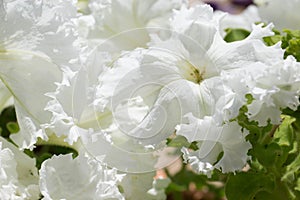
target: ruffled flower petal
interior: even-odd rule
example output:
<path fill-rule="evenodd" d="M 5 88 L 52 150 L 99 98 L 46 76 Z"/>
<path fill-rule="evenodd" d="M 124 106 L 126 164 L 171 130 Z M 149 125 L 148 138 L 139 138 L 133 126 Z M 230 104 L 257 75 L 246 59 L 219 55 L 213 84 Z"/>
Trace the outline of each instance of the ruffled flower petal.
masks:
<path fill-rule="evenodd" d="M 251 93 L 254 98 L 253 102 L 248 106 L 248 116 L 250 120 L 258 121 L 259 125 L 263 126 L 267 125 L 267 121 L 270 119 L 271 124 L 279 124 L 281 121 L 280 113 L 281 115 L 281 109 L 288 108 L 296 110 L 300 103 L 299 101 L 300 83 L 300 65 L 293 57 L 289 57 L 282 62 L 274 63 L 273 67 L 267 70 L 256 79 L 255 84 L 251 89 Z"/>
<path fill-rule="evenodd" d="M 138 47 L 146 47 L 148 42 L 150 41 L 149 33 L 154 32 L 160 32 L 169 27 L 168 20 L 172 12 L 172 9 L 179 8 L 184 3 L 186 4 L 184 0 L 173 0 L 169 1 L 159 0 L 150 0 L 146 1 L 140 0 L 136 1 L 130 0 L 115 0 L 111 1 L 101 0 L 93 0 L 88 4 L 92 14 L 84 16 L 80 19 L 81 35 L 88 40 L 88 43 L 92 46 L 101 44 L 100 47 L 105 51 L 115 52 L 134 49 Z"/>
<path fill-rule="evenodd" d="M 51 114 L 43 111 L 46 103 L 50 100 L 45 94 L 55 90 L 55 82 L 59 82 L 61 78 L 61 68 L 67 66 L 78 67 L 74 64 L 78 57 L 78 51 L 75 47 L 76 36 L 75 25 L 71 20 L 77 16 L 75 1 L 64 1 L 60 0 L 48 2 L 44 1 L 27 1 L 16 0 L 12 1 L 1 1 L 2 15 L 0 22 L 0 58 L 1 66 L 6 66 L 1 69 L 1 80 L 8 89 L 14 98 L 18 121 L 20 124 L 20 133 L 11 136 L 21 149 L 27 148 L 32 149 L 38 137 L 47 140 L 47 134 L 39 125 L 50 120 Z"/>
<path fill-rule="evenodd" d="M 154 199 L 149 195 L 146 192 L 152 188 L 153 177 L 155 176 L 155 172 L 149 172 L 151 173 L 135 174 L 128 174 L 125 176 L 120 184 L 124 191 L 124 195 L 126 199 L 142 199 L 149 200 Z"/>
<path fill-rule="evenodd" d="M 45 199 L 67 199 L 78 200 L 85 199 L 89 200 L 104 199 L 125 199 L 118 190 L 117 183 L 122 179 L 122 175 L 118 175 L 116 169 L 108 169 L 96 160 L 93 158 L 86 157 L 81 155 L 73 160 L 71 153 L 67 155 L 54 156 L 50 159 L 44 161 L 40 170 L 40 183 L 41 192 Z"/>
<path fill-rule="evenodd" d="M 32 149 L 38 137 L 45 139 L 47 139 L 47 135 L 41 129 L 39 125 L 48 121 L 51 117 L 50 113 L 44 112 L 44 108 L 50 99 L 44 95 L 46 93 L 55 89 L 55 84 L 53 83 L 60 79 L 61 73 L 57 66 L 44 57 L 40 57 L 35 55 L 25 55 L 19 52 L 17 53 L 7 52 L 5 53 L 0 53 L 0 65 L 5 67 L 1 68 L 1 80 L 8 89 L 14 98 L 19 126 L 20 126 L 20 133 L 12 135 L 13 140 L 18 144 L 20 148 L 28 148 Z"/>
<path fill-rule="evenodd" d="M 22 152 L 18 150 L 15 146 L 0 137 L 0 169 L 1 167 L 0 176 L 0 195 L 1 199 L 6 200 L 14 199 L 19 200 L 24 200 L 39 199 L 40 194 L 39 190 L 38 181 L 38 175 L 37 170 L 35 166 L 35 160 L 31 158 Z"/>
<path fill-rule="evenodd" d="M 300 22 L 300 15 L 298 11 L 300 6 L 300 2 L 297 0 L 290 0 L 283 3 L 281 0 L 255 0 L 256 5 L 258 6 L 258 10 L 259 14 L 264 22 L 268 23 L 272 22 L 276 25 L 275 26 L 281 29 L 299 29 Z M 279 16 L 278 13 L 282 13 Z"/>
<path fill-rule="evenodd" d="M 244 167 L 249 157 L 247 153 L 251 146 L 249 142 L 245 141 L 245 136 L 248 134 L 247 131 L 242 131 L 242 128 L 235 122 L 231 122 L 224 124 L 219 124 L 211 117 L 205 117 L 202 119 L 198 119 L 190 114 L 186 116 L 189 120 L 189 124 L 178 125 L 176 134 L 186 137 L 189 142 L 198 141 L 198 150 L 191 152 L 186 149 L 183 150 L 185 160 L 191 163 L 192 168 L 199 173 L 204 173 L 209 175 L 214 168 L 222 170 L 222 173 L 239 171 Z M 218 157 L 222 154 L 221 158 Z"/>

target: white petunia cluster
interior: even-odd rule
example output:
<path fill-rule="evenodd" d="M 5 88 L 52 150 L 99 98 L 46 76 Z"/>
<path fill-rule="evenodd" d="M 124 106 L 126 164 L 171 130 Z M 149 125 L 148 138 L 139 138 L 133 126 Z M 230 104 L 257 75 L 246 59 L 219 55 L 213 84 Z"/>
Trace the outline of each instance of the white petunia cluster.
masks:
<path fill-rule="evenodd" d="M 0 93 L 1 108 L 12 95 L 20 129 L 19 133 L 11 135 L 11 139 L 20 149 L 1 139 L 0 162 L 0 199 L 139 199 L 165 199 L 164 189 L 170 181 L 153 180 L 155 170 L 166 166 L 182 155 L 184 160 L 197 172 L 210 176 L 214 169 L 220 169 L 223 173 L 241 171 L 250 158 L 247 154 L 252 145 L 245 139 L 249 132 L 240 126 L 236 120 L 242 106 L 248 106 L 246 116 L 260 126 L 280 124 L 282 109 L 289 108 L 295 111 L 299 105 L 300 79 L 300 64 L 292 57 L 284 58 L 280 43 L 269 47 L 264 44 L 263 37 L 273 35 L 273 25 L 253 24 L 260 19 L 254 6 L 238 17 L 215 12 L 208 4 L 189 5 L 187 0 L 90 0 L 86 7 L 76 7 L 76 0 L 57 0 L 53 1 L 39 0 L 0 0 L 0 80 L 7 89 Z M 40 144 L 64 145 L 77 151 L 79 155 L 74 159 L 71 154 L 53 156 L 43 162 L 39 172 L 35 167 L 34 159 L 29 158 L 21 150 L 28 149 L 32 150 Z M 223 40 L 224 28 L 239 27 L 251 30 L 250 35 L 244 40 L 228 43 Z M 184 136 L 189 143 L 196 143 L 198 150 L 169 148 L 165 141 L 177 135 Z M 248 102 L 247 95 L 251 95 L 252 101 Z M 246 16 L 255 16 L 251 20 Z"/>
<path fill-rule="evenodd" d="M 0 195 L 1 199 L 6 200 L 14 199 L 15 200 L 24 200 L 39 199 L 40 195 L 38 183 L 38 173 L 35 167 L 35 160 L 29 157 L 25 154 L 12 144 L 8 142 L 4 139 L 0 137 L 0 167 L 1 171 L 0 176 Z"/>

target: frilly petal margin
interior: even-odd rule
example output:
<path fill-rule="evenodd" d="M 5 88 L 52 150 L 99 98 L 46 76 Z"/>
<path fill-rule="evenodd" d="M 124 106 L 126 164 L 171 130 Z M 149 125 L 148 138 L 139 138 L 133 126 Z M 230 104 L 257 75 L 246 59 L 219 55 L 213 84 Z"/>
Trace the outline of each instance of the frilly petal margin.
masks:
<path fill-rule="evenodd" d="M 20 151 L 12 144 L 8 142 L 4 139 L 0 137 L 0 166 L 1 170 L 0 175 L 0 195 L 1 199 L 6 200 L 10 199 L 21 200 L 39 199 L 40 194 L 39 190 L 38 181 L 38 175 L 37 170 L 35 166 L 35 160 L 29 157 L 24 153 Z"/>
<path fill-rule="evenodd" d="M 77 38 L 77 34 L 75 30 L 75 25 L 72 20 L 77 17 L 76 0 L 55 0 L 51 1 L 25 0 L 5 0 L 0 2 L 1 6 L 3 9 L 3 16 L 0 20 L 0 49 L 5 51 L 16 50 L 31 51 L 49 57 L 53 63 L 60 65 L 68 65 L 69 61 L 77 58 L 78 50 L 75 46 L 75 42 Z"/>
<path fill-rule="evenodd" d="M 186 115 L 189 121 L 189 124 L 184 124 L 177 126 L 177 134 L 186 137 L 189 142 L 197 141 L 199 150 L 192 152 L 184 148 L 183 150 L 185 161 L 190 162 L 193 169 L 199 173 L 203 173 L 209 176 L 214 168 L 222 170 L 223 173 L 239 171 L 245 166 L 246 162 L 250 157 L 246 154 L 251 147 L 251 144 L 245 140 L 245 136 L 249 133 L 245 130 L 242 131 L 242 127 L 239 126 L 237 122 L 230 122 L 223 124 L 217 124 L 213 117 L 207 116 L 202 119 L 196 118 L 190 114 Z M 223 153 L 222 157 L 218 161 L 218 157 Z"/>
<path fill-rule="evenodd" d="M 299 100 L 300 86 L 300 63 L 295 61 L 293 57 L 289 56 L 286 60 L 282 60 L 281 62 L 274 63 L 272 68 L 269 68 L 259 76 L 261 77 L 256 78 L 255 85 L 251 89 L 251 93 L 254 99 L 252 103 L 248 107 L 248 111 L 247 115 L 250 120 L 254 120 L 258 122 L 260 126 L 266 126 L 269 119 L 272 124 L 280 124 L 281 120 L 281 109 L 289 108 L 295 111 L 300 104 Z"/>
<path fill-rule="evenodd" d="M 118 175 L 116 169 L 109 169 L 101 164 L 100 162 L 93 158 L 81 155 L 73 159 L 71 154 L 64 155 L 54 156 L 43 163 L 39 172 L 40 174 L 40 188 L 45 200 L 58 199 L 65 199 L 80 200 L 84 199 L 88 200 L 105 199 L 115 199 L 124 200 L 124 198 L 118 189 L 117 185 L 124 175 Z"/>
<path fill-rule="evenodd" d="M 55 82 L 60 82 L 62 73 L 61 69 L 67 66 L 76 69 L 79 55 L 76 46 L 77 35 L 73 21 L 77 16 L 76 1 L 72 0 L 39 1 L 19 0 L 5 0 L 0 2 L 1 15 L 0 24 L 0 65 L 2 66 L 0 72 L 0 79 L 14 98 L 18 121 L 20 125 L 20 133 L 12 136 L 13 139 L 21 149 L 33 149 L 38 137 L 44 140 L 48 140 L 48 133 L 42 129 L 40 125 L 49 121 L 52 114 L 43 110 L 47 103 L 50 99 L 44 95 L 55 90 Z"/>
<path fill-rule="evenodd" d="M 53 131 L 58 137 L 65 135 L 66 137 L 65 141 L 72 145 L 81 136 L 81 133 L 90 134 L 92 131 L 107 128 L 111 122 L 111 114 L 107 109 L 99 110 L 101 111 L 96 110 L 93 104 L 95 91 L 98 84 L 98 77 L 102 73 L 104 64 L 108 61 L 106 57 L 106 53 L 99 52 L 95 50 L 91 50 L 87 54 L 82 67 L 77 71 L 72 71 L 72 69 L 66 67 L 62 69 L 63 73 L 62 72 L 63 77 L 61 82 L 56 83 L 57 87 L 55 92 L 50 92 L 45 95 L 50 98 L 50 100 L 44 109 L 52 114 L 51 120 L 43 125 L 42 126 Z"/>
<path fill-rule="evenodd" d="M 102 43 L 101 46 L 104 51 L 117 52 L 125 50 L 132 50 L 138 47 L 146 47 L 150 39 L 149 34 L 153 32 L 157 33 L 169 28 L 168 18 L 172 15 L 172 10 L 178 8 L 183 4 L 187 4 L 187 0 L 167 0 L 169 1 L 161 0 L 115 0 L 111 1 L 95 0 L 89 0 L 89 7 L 91 14 L 80 17 L 79 20 L 80 27 L 79 34 L 88 40 L 89 44 L 93 46 Z M 101 42 L 105 41 L 105 45 Z"/>

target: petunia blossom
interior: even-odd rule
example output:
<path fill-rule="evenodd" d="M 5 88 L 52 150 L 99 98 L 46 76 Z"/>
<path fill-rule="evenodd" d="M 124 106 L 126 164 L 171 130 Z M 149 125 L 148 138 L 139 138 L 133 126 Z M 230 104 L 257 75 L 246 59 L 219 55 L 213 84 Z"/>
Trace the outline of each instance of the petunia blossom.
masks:
<path fill-rule="evenodd" d="M 30 158 L 29 156 L 22 152 L 15 146 L 4 139 L 0 137 L 0 166 L 1 170 L 0 175 L 0 198 L 4 200 L 8 200 L 12 199 L 19 200 L 24 200 L 39 199 L 40 193 L 38 183 L 38 174 L 37 170 L 35 166 L 35 159 Z"/>
<path fill-rule="evenodd" d="M 51 115 L 43 110 L 46 104 L 50 99 L 43 94 L 56 90 L 55 82 L 61 81 L 61 68 L 68 66 L 77 59 L 78 53 L 75 47 L 76 33 L 72 20 L 76 15 L 75 1 L 25 1 L 15 0 L 13 1 L 0 1 L 1 12 L 0 29 L 0 63 L 2 67 L 0 79 L 14 98 L 18 121 L 20 128 L 20 133 L 12 136 L 13 140 L 21 148 L 33 148 L 37 138 L 47 139 L 47 134 L 41 129 L 40 124 L 48 121 Z"/>
<path fill-rule="evenodd" d="M 116 169 L 109 169 L 93 158 L 88 156 L 80 155 L 73 159 L 71 154 L 55 156 L 45 161 L 44 161 L 39 172 L 40 174 L 40 181 L 39 181 L 41 192 L 45 200 L 58 199 L 67 199 L 78 200 L 85 199 L 89 200 L 104 199 L 118 199 L 123 200 L 124 198 L 119 191 L 117 186 L 118 182 L 122 180 L 122 175 L 118 175 Z"/>
<path fill-rule="evenodd" d="M 207 150 L 207 146 L 212 145 L 208 149 L 212 150 L 219 138 L 214 138 L 214 143 L 206 142 L 205 135 L 222 137 L 221 147 L 207 152 L 210 159 L 206 160 L 200 154 L 185 152 L 185 157 L 194 156 L 195 166 L 204 162 L 207 169 L 197 167 L 198 171 L 207 170 L 207 175 L 212 168 L 219 168 L 225 172 L 241 170 L 248 158 L 247 153 L 250 147 L 249 143 L 245 141 L 246 132 L 242 132 L 237 122 L 231 122 L 239 113 L 239 109 L 247 103 L 246 94 L 255 94 L 253 88 L 257 83 L 261 74 L 266 74 L 273 68 L 279 69 L 281 66 L 275 63 L 283 63 L 283 51 L 278 44 L 268 48 L 263 42 L 262 38 L 273 34 L 271 24 L 265 27 L 261 25 L 253 25 L 251 34 L 245 40 L 229 43 L 225 42 L 222 38 L 219 31 L 219 17 L 214 16 L 212 8 L 206 5 L 201 5 L 189 8 L 183 7 L 179 10 L 175 10 L 170 23 L 171 31 L 166 35 L 162 36 L 153 34 L 148 48 L 123 53 L 114 63 L 111 68 L 104 72 L 100 79 L 101 84 L 98 88 L 96 102 L 112 111 L 116 123 L 125 135 L 129 136 L 138 143 L 160 148 L 166 139 L 174 133 L 176 125 L 180 127 L 189 127 L 191 131 L 186 131 L 184 136 L 193 141 L 188 134 L 192 134 L 193 124 L 185 115 L 192 115 L 201 124 L 209 121 L 219 129 L 213 130 L 207 129 L 208 133 L 199 131 L 200 142 L 198 148 Z M 237 137 L 236 143 L 229 152 L 224 150 L 226 145 L 230 143 L 231 137 Z M 216 156 L 222 152 L 224 152 L 219 164 L 214 166 Z M 238 154 L 237 162 L 231 162 L 231 155 L 232 151 Z M 228 130 L 232 130 L 233 134 L 227 137 Z M 276 107 L 279 113 L 283 105 Z M 284 74 L 277 73 L 277 75 L 284 76 Z M 267 115 L 265 120 L 270 119 Z M 192 161 L 191 157 L 187 160 Z"/>
<path fill-rule="evenodd" d="M 178 8 L 183 4 L 187 4 L 186 0 L 171 0 L 167 1 L 161 0 L 146 0 L 148 1 L 140 0 L 91 0 L 89 3 L 89 7 L 91 14 L 80 17 L 78 21 L 79 32 L 82 37 L 86 39 L 90 46 L 98 45 L 101 44 L 101 48 L 105 51 L 115 52 L 127 50 L 132 50 L 138 47 L 145 47 L 150 40 L 149 33 L 154 32 L 160 32 L 162 30 L 169 28 L 168 19 L 172 13 L 172 10 Z"/>
<path fill-rule="evenodd" d="M 299 29 L 300 27 L 300 15 L 298 11 L 300 7 L 300 1 L 298 0 L 291 0 L 283 2 L 284 1 L 278 0 L 255 0 L 254 2 L 256 3 L 258 7 L 258 11 L 260 16 L 264 22 L 269 23 L 271 22 L 275 24 L 275 26 L 279 29 Z"/>
<path fill-rule="evenodd" d="M 222 125 L 217 123 L 212 117 L 205 117 L 202 119 L 198 119 L 190 114 L 187 117 L 189 121 L 188 125 L 183 124 L 177 127 L 177 134 L 184 136 L 188 139 L 189 142 L 198 142 L 198 150 L 189 152 L 189 150 L 185 148 L 183 150 L 185 161 L 191 163 L 192 168 L 196 170 L 197 172 L 206 174 L 210 177 L 212 169 L 216 168 L 222 170 L 223 173 L 235 171 L 242 169 L 249 158 L 247 155 L 248 150 L 251 148 L 251 144 L 245 140 L 245 136 L 248 134 L 247 131 L 242 132 L 242 129 L 237 122 L 228 122 Z M 221 158 L 219 154 L 223 154 Z"/>

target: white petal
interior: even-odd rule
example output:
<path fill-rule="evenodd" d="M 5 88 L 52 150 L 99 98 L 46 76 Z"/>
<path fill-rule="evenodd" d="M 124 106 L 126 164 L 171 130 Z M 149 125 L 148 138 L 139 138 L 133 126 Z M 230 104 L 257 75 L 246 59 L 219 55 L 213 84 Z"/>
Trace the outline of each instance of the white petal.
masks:
<path fill-rule="evenodd" d="M 288 29 L 299 29 L 300 22 L 300 16 L 298 10 L 300 6 L 300 2 L 297 0 L 291 0 L 284 2 L 283 2 L 279 0 L 255 0 L 255 2 L 258 6 L 258 10 L 261 17 L 265 22 L 270 23 L 268 22 L 273 22 L 278 28 L 283 29 L 287 28 Z M 282 13 L 279 16 L 278 13 Z"/>
<path fill-rule="evenodd" d="M 4 1 L 4 7 L 6 12 L 5 16 L 1 18 L 0 35 L 0 49 L 4 48 L 5 50 L 12 49 L 19 49 L 33 51 L 47 55 L 55 64 L 67 65 L 70 59 L 76 58 L 77 51 L 72 44 L 76 39 L 74 31 L 74 26 L 71 21 L 71 19 L 76 17 L 76 10 L 75 1 L 71 0 L 65 1 L 58 0 L 49 2 L 45 1 L 31 1 L 16 0 L 12 1 Z"/>
<path fill-rule="evenodd" d="M 253 22 L 254 23 L 259 22 L 261 21 L 260 17 L 258 13 L 258 10 L 256 6 L 250 5 L 243 11 L 239 14 L 232 14 L 226 13 L 226 15 L 225 16 L 221 18 L 220 25 L 220 31 L 223 37 L 225 35 L 225 31 L 224 30 L 228 28 L 238 28 L 247 30 L 251 31 Z M 220 11 L 217 11 L 213 13 L 216 15 L 224 15 L 224 13 Z"/>
<path fill-rule="evenodd" d="M 12 199 L 27 199 L 25 200 L 34 199 L 39 199 L 38 175 L 37 170 L 35 166 L 35 160 L 31 158 L 24 153 L 18 149 L 13 145 L 2 138 L 0 138 L 0 144 L 1 148 L 0 153 L 0 166 L 1 170 L 0 175 L 0 197 L 5 200 Z"/>
<path fill-rule="evenodd" d="M 287 107 L 295 111 L 299 105 L 300 79 L 299 63 L 295 61 L 292 57 L 289 57 L 285 60 L 280 62 L 274 63 L 272 67 L 268 68 L 268 69 L 259 75 L 261 76 L 256 78 L 255 85 L 251 87 L 251 93 L 255 100 L 248 106 L 248 115 L 249 119 L 258 121 L 260 125 L 265 126 L 269 118 L 273 124 L 279 124 L 281 120 L 281 109 L 287 108 Z"/>
<path fill-rule="evenodd" d="M 146 1 L 140 0 L 136 1 L 130 0 L 120 0 L 108 1 L 94 0 L 89 3 L 95 23 L 84 32 L 89 32 L 88 39 L 97 44 L 102 43 L 104 39 L 109 39 L 104 41 L 105 44 L 101 44 L 100 48 L 107 50 L 113 49 L 112 51 L 132 50 L 138 47 L 146 47 L 147 43 L 150 39 L 149 36 L 149 32 L 159 32 L 169 27 L 168 26 L 167 20 L 173 9 L 178 8 L 183 2 L 183 0 L 174 0 L 170 1 L 158 0 L 150 0 Z"/>
<path fill-rule="evenodd" d="M 151 173 L 135 174 L 128 174 L 125 176 L 120 184 L 124 191 L 124 195 L 126 199 L 134 200 L 135 199 L 142 199 L 149 200 L 154 199 L 148 196 L 147 191 L 152 188 L 153 177 L 155 176 L 155 172 L 149 172 Z"/>
<path fill-rule="evenodd" d="M 215 32 L 217 31 L 217 25 L 218 21 L 213 17 L 213 8 L 206 4 L 204 5 L 198 5 L 194 7 L 190 7 L 188 10 L 184 5 L 178 12 L 175 9 L 173 18 L 171 21 L 171 25 L 172 31 L 183 35 L 191 40 L 195 42 L 204 49 L 208 49 L 213 41 Z M 187 48 L 191 48 L 188 45 Z"/>
<path fill-rule="evenodd" d="M 45 199 L 68 199 L 73 200 L 86 199 L 90 200 L 103 199 L 125 199 L 118 190 L 116 184 L 121 178 L 116 174 L 116 170 L 112 169 L 108 169 L 92 158 L 88 158 L 81 155 L 73 160 L 71 154 L 67 155 L 54 156 L 50 159 L 44 161 L 40 170 L 40 184 L 41 192 Z"/>
<path fill-rule="evenodd" d="M 223 173 L 229 172 L 233 172 L 242 169 L 246 163 L 248 158 L 247 153 L 251 147 L 250 143 L 245 141 L 245 135 L 248 133 L 244 133 L 240 130 L 243 129 L 235 122 L 230 122 L 223 125 L 221 124 L 217 124 L 212 117 L 204 117 L 204 119 L 197 119 L 191 115 L 187 115 L 189 120 L 189 124 L 185 125 L 185 124 L 178 126 L 177 130 L 177 134 L 185 136 L 189 142 L 197 141 L 199 149 L 193 152 L 184 151 L 186 159 L 190 162 L 192 162 L 192 166 L 199 172 L 203 171 L 204 173 L 209 175 L 209 171 L 213 168 L 221 169 Z M 220 160 L 216 160 L 221 152 L 223 152 L 223 156 Z"/>
<path fill-rule="evenodd" d="M 98 83 L 98 76 L 100 76 L 102 72 L 103 66 L 106 61 L 105 54 L 95 51 L 87 53 L 83 59 L 84 66 L 77 71 L 74 71 L 68 68 L 63 68 L 63 78 L 61 83 L 57 83 L 57 88 L 55 92 L 47 93 L 47 94 L 52 100 L 48 102 L 45 110 L 52 112 L 52 119 L 47 123 L 43 124 L 43 127 L 50 129 L 59 137 L 63 135 L 66 136 L 66 140 L 71 144 L 76 141 L 83 133 L 86 134 L 90 133 L 90 129 L 97 130 L 107 128 L 111 123 L 111 114 L 109 110 L 96 110 L 93 104 L 96 87 Z"/>
<path fill-rule="evenodd" d="M 48 121 L 50 117 L 49 113 L 43 111 L 49 98 L 44 95 L 46 93 L 55 89 L 55 84 L 53 83 L 60 79 L 61 73 L 57 66 L 44 57 L 40 57 L 29 53 L 24 53 L 15 51 L 17 52 L 8 52 L 0 54 L 0 66 L 5 66 L 0 69 L 1 74 L 0 77 L 2 81 L 12 94 L 16 103 L 16 110 L 21 129 L 20 134 L 13 135 L 12 137 L 19 137 L 17 144 L 22 148 L 32 148 L 34 143 L 36 142 L 37 137 L 41 137 L 41 134 L 35 135 L 32 131 L 39 131 L 39 124 Z M 22 142 L 22 137 L 26 141 Z M 42 136 L 44 138 L 47 136 Z"/>
<path fill-rule="evenodd" d="M 212 66 L 207 66 L 207 68 L 216 68 L 219 73 L 223 70 L 233 70 L 237 69 L 254 70 L 247 66 L 251 65 L 260 65 L 260 62 L 270 65 L 277 61 L 282 60 L 283 56 L 283 51 L 281 48 L 279 43 L 276 45 L 268 47 L 262 42 L 262 37 L 272 35 L 272 30 L 271 32 L 272 25 L 262 28 L 262 25 L 253 25 L 253 30 L 249 36 L 245 40 L 228 43 L 224 42 L 222 38 L 217 34 L 213 43 L 207 54 L 211 60 Z"/>

